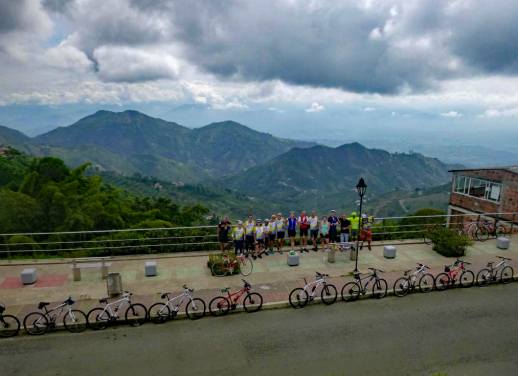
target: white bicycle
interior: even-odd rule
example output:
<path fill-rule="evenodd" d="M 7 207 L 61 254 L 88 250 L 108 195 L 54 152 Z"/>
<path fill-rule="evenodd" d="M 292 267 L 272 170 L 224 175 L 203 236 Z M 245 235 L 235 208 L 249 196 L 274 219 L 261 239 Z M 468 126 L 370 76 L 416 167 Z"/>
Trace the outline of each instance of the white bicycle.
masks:
<path fill-rule="evenodd" d="M 486 286 L 493 282 L 499 281 L 505 284 L 512 282 L 514 274 L 513 268 L 507 264 L 512 259 L 500 256 L 495 256 L 501 260 L 496 264 L 496 266 L 494 262 L 488 262 L 487 267 L 480 270 L 477 274 L 476 281 L 479 286 Z"/>
<path fill-rule="evenodd" d="M 289 299 L 290 305 L 294 308 L 302 308 L 306 306 L 308 302 L 314 300 L 317 293 L 317 288 L 322 286 L 320 293 L 321 299 L 324 304 L 329 305 L 335 303 L 337 299 L 337 288 L 332 284 L 328 283 L 326 279 L 330 275 L 316 272 L 315 281 L 308 283 L 304 277 L 305 284 L 303 288 L 296 288 L 290 292 Z"/>
<path fill-rule="evenodd" d="M 418 289 L 419 291 L 424 293 L 432 291 L 434 286 L 434 276 L 427 272 L 430 268 L 430 267 L 421 263 L 418 263 L 414 271 L 411 269 L 404 272 L 404 276 L 396 280 L 393 287 L 394 295 L 401 297 L 405 296 L 411 291 Z"/>
<path fill-rule="evenodd" d="M 110 324 L 116 322 L 119 318 L 119 313 L 123 307 L 127 305 L 128 307 L 125 312 L 124 319 L 125 317 L 126 322 L 133 326 L 141 326 L 147 319 L 147 310 L 145 306 L 139 303 L 133 304 L 131 302 L 132 293 L 125 291 L 118 300 L 108 303 L 108 298 L 103 298 L 98 301 L 106 306 L 100 307 L 90 310 L 87 316 L 88 326 L 95 330 L 105 329 Z"/>
<path fill-rule="evenodd" d="M 163 323 L 170 318 L 174 318 L 178 313 L 184 301 L 188 301 L 185 307 L 185 311 L 188 318 L 192 320 L 196 320 L 202 318 L 205 314 L 206 304 L 201 298 L 193 298 L 191 294 L 195 289 L 190 289 L 185 285 L 183 285 L 183 293 L 175 297 L 171 297 L 171 293 L 167 292 L 161 295 L 161 299 L 166 299 L 165 303 L 158 302 L 152 305 L 149 309 L 149 316 L 151 321 L 155 323 Z"/>

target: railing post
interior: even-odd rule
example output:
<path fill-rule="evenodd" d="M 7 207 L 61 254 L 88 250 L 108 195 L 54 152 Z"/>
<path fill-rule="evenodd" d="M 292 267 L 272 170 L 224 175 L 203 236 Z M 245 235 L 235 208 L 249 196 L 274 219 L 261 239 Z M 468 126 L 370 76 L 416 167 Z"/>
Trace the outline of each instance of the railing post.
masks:
<path fill-rule="evenodd" d="M 516 219 L 516 213 L 513 213 L 512 219 L 511 221 L 510 236 L 512 237 L 514 229 L 513 230 L 514 226 L 514 223 Z"/>
<path fill-rule="evenodd" d="M 4 242 L 7 252 L 8 263 L 9 262 L 11 262 L 11 255 L 8 242 L 8 238 L 6 234 L 4 237 Z"/>

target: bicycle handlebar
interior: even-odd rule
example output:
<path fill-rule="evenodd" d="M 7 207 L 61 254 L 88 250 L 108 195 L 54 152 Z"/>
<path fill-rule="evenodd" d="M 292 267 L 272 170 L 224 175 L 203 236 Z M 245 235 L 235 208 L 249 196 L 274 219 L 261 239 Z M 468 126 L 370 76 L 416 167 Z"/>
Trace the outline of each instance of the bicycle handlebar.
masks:
<path fill-rule="evenodd" d="M 380 269 L 370 267 L 367 269 L 374 271 L 372 272 L 377 272 L 375 271 L 379 272 L 384 273 L 384 271 Z"/>
<path fill-rule="evenodd" d="M 511 259 L 509 258 L 504 257 L 500 256 L 495 256 L 498 258 L 505 260 L 511 261 Z"/>

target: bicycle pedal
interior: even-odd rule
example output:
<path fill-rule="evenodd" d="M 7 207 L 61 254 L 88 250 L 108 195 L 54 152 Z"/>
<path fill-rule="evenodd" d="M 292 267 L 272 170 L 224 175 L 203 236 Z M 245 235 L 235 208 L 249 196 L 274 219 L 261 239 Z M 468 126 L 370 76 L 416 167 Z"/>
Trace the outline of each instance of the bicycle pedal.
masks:
<path fill-rule="evenodd" d="M 238 307 L 237 306 L 236 304 L 231 304 L 231 309 L 234 310 Z"/>
<path fill-rule="evenodd" d="M 171 317 L 176 317 L 178 313 L 177 311 L 172 311 L 171 313 Z"/>

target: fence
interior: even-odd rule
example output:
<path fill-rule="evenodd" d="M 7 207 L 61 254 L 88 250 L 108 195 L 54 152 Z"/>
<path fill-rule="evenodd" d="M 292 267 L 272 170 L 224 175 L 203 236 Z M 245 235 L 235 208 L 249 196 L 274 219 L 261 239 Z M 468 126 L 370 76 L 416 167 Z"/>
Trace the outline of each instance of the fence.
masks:
<path fill-rule="evenodd" d="M 0 258 L 17 258 L 90 257 L 184 252 L 214 250 L 218 248 L 217 226 L 191 226 L 186 227 L 84 231 L 33 233 L 0 234 Z M 518 228 L 518 212 L 514 213 L 489 213 L 395 217 L 375 218 L 371 226 L 374 244 L 379 241 L 389 242 L 393 244 L 403 241 L 423 242 L 427 232 L 431 226 L 448 226 L 473 236 L 478 228 L 484 227 L 489 231 L 498 226 L 503 226 L 510 235 Z M 509 216 L 512 220 L 500 220 L 502 215 Z"/>

